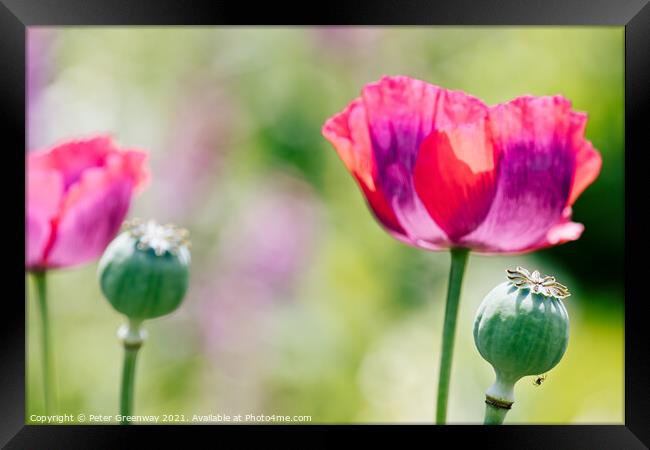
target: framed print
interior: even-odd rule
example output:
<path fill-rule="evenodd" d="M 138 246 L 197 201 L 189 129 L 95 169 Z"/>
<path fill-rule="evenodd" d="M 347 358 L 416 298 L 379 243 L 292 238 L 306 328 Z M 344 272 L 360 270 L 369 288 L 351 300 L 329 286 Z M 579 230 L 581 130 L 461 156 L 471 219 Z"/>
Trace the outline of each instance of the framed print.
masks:
<path fill-rule="evenodd" d="M 270 25 L 273 6 L 250 11 L 208 2 L 32 2 L 3 0 L 0 15 L 3 32 L 2 121 L 7 139 L 5 184 L 12 200 L 6 223 L 26 239 L 7 239 L 7 260 L 24 256 L 24 276 L 9 275 L 4 332 L 2 444 L 9 448 L 114 448 L 134 433 L 212 434 L 242 430 L 320 432 L 342 425 L 373 425 L 372 430 L 494 441 L 507 448 L 648 448 L 647 333 L 640 244 L 643 137 L 648 108 L 650 6 L 643 0 L 612 3 L 556 2 L 374 2 L 363 7 L 331 4 L 320 14 L 296 9 Z"/>

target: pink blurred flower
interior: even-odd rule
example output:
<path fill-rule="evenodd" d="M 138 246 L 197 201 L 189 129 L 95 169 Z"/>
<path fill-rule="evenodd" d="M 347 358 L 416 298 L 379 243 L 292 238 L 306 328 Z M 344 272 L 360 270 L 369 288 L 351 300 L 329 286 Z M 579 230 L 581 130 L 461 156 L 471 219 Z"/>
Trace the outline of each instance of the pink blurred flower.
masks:
<path fill-rule="evenodd" d="M 523 96 L 506 103 L 488 107 L 480 100 L 459 91 L 450 91 L 419 80 L 400 76 L 384 78 L 363 88 L 361 95 L 350 103 L 345 110 L 326 121 L 322 130 L 358 183 L 378 220 L 394 237 L 411 245 L 431 250 L 463 246 L 482 253 L 514 253 L 525 252 L 578 239 L 585 227 L 570 221 L 571 207 L 578 197 L 598 176 L 601 166 L 601 156 L 584 137 L 587 114 L 572 111 L 570 102 L 561 96 Z"/>
<path fill-rule="evenodd" d="M 232 340 L 236 338 L 238 346 L 246 345 L 246 340 L 255 339 L 255 334 L 246 331 L 259 326 L 259 318 L 263 317 L 278 304 L 293 298 L 293 291 L 310 262 L 313 255 L 315 238 L 318 234 L 318 204 L 310 187 L 303 180 L 277 172 L 267 179 L 260 180 L 255 189 L 242 198 L 241 207 L 230 211 L 220 233 L 219 259 L 213 263 L 206 263 L 205 280 L 195 292 L 201 306 L 200 318 L 206 341 L 210 346 L 231 348 Z"/>
<path fill-rule="evenodd" d="M 79 265 L 98 257 L 118 231 L 128 211 L 133 194 L 143 188 L 150 178 L 146 165 L 148 153 L 134 149 L 119 149 L 109 136 L 99 136 L 93 138 L 68 141 L 47 150 L 31 152 L 27 155 L 27 200 L 26 222 L 27 234 L 26 267 L 35 270 Z"/>

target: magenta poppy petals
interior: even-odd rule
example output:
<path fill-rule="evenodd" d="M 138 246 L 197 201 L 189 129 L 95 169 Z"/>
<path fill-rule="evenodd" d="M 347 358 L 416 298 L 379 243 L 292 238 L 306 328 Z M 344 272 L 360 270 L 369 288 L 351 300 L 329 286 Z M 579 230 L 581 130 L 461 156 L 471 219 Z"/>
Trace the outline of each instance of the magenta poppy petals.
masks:
<path fill-rule="evenodd" d="M 375 183 L 376 170 L 367 126 L 365 109 L 360 99 L 356 99 L 342 112 L 329 119 L 323 126 L 323 135 L 335 145 L 342 160 L 357 181 L 365 195 L 367 201 L 379 221 L 394 235 L 400 239 L 405 239 L 404 232 L 386 198 Z"/>
<path fill-rule="evenodd" d="M 563 220 L 562 213 L 567 205 L 576 168 L 575 130 L 580 127 L 568 101 L 561 97 L 536 97 L 526 96 L 491 108 L 490 119 L 494 142 L 500 154 L 498 169 L 497 192 L 489 213 L 481 225 L 473 232 L 464 238 L 461 243 L 486 252 L 520 252 L 534 249 L 547 240 L 547 233 Z"/>
<path fill-rule="evenodd" d="M 100 256 L 106 246 L 118 231 L 128 211 L 133 194 L 147 183 L 149 176 L 146 166 L 147 154 L 140 150 L 122 150 L 115 145 L 109 136 L 101 136 L 90 139 L 70 141 L 47 150 L 30 153 L 27 158 L 27 235 L 26 266 L 31 269 L 40 269 L 75 266 L 89 261 Z"/>
<path fill-rule="evenodd" d="M 433 220 L 415 190 L 413 173 L 421 144 L 432 132 L 451 128 L 456 124 L 471 123 L 486 116 L 485 106 L 479 100 L 459 92 L 449 91 L 424 82 L 406 77 L 384 77 L 378 82 L 367 85 L 361 93 L 367 117 L 367 126 L 370 133 L 373 154 L 376 162 L 378 183 L 385 194 L 408 238 L 412 243 L 434 249 L 445 246 L 448 239 L 440 224 Z"/>
<path fill-rule="evenodd" d="M 63 195 L 63 178 L 58 172 L 50 170 L 41 170 L 33 169 L 29 174 L 27 181 L 27 210 L 26 225 L 27 233 L 26 266 L 31 267 L 41 264 L 44 249 L 48 246 L 51 235 L 52 225 L 57 215 Z"/>
<path fill-rule="evenodd" d="M 358 181 L 371 207 L 380 221 L 395 237 L 412 245 L 433 250 L 451 247 L 467 247 L 482 253 L 519 253 L 578 239 L 585 227 L 570 220 L 571 206 L 576 199 L 597 177 L 601 167 L 601 156 L 584 137 L 586 115 L 572 110 L 570 102 L 561 96 L 545 97 L 524 96 L 490 108 L 478 99 L 458 91 L 451 91 L 421 81 L 401 76 L 384 78 L 363 88 L 361 98 L 355 99 L 344 111 L 328 120 L 323 127 L 323 134 L 333 145 L 348 168 Z"/>
<path fill-rule="evenodd" d="M 595 150 L 590 142 L 586 141 L 579 145 L 579 149 L 576 155 L 576 171 L 569 200 L 569 205 L 573 205 L 582 192 L 597 178 L 600 172 L 602 164 L 602 160 L 599 153 Z"/>

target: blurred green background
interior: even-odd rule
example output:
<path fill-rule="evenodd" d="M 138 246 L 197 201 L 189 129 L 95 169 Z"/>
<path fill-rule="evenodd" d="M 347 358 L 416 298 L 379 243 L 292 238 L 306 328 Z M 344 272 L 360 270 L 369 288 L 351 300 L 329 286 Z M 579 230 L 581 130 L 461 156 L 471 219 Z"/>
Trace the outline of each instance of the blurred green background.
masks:
<path fill-rule="evenodd" d="M 462 295 L 448 411 L 449 423 L 482 423 L 485 390 L 493 381 L 492 369 L 475 350 L 471 332 L 474 313 L 483 296 L 504 278 L 504 268 L 518 265 L 556 275 L 574 293 L 566 302 L 572 324 L 568 352 L 541 387 L 533 387 L 532 377 L 519 382 L 508 423 L 622 423 L 624 402 L 623 189 L 623 27 L 471 28 L 447 27 L 244 28 L 30 28 L 28 34 L 28 148 L 47 147 L 62 139 L 110 131 L 121 145 L 149 149 L 153 182 L 135 201 L 129 216 L 182 224 L 192 232 L 193 277 L 186 301 L 174 315 L 145 323 L 150 335 L 140 355 L 136 384 L 135 414 L 254 414 L 311 415 L 313 423 L 432 423 L 449 254 L 425 252 L 394 241 L 376 224 L 354 182 L 320 131 L 323 122 L 357 96 L 362 86 L 387 74 L 404 74 L 475 95 L 491 105 L 524 94 L 562 94 L 572 100 L 575 109 L 589 112 L 587 136 L 603 156 L 602 174 L 574 205 L 574 220 L 586 224 L 581 240 L 530 255 L 501 257 L 470 256 Z M 49 280 L 59 413 L 116 414 L 123 352 L 115 332 L 123 320 L 101 296 L 96 279 L 96 264 L 51 273 Z M 28 279 L 28 414 L 43 414 L 36 302 Z"/>

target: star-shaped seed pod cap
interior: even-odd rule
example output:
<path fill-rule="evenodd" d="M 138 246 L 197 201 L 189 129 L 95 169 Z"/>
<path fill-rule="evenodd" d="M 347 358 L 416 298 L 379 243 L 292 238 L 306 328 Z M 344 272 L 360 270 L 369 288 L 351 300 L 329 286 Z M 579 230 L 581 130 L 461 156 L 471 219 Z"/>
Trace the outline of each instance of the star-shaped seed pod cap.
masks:
<path fill-rule="evenodd" d="M 141 250 L 152 249 L 158 257 L 166 252 L 177 254 L 180 248 L 184 246 L 190 249 L 189 230 L 170 223 L 162 225 L 153 220 L 149 220 L 145 222 L 137 218 L 124 222 L 122 228 L 138 241 L 137 248 Z"/>
<path fill-rule="evenodd" d="M 534 293 L 543 295 L 547 297 L 554 297 L 560 299 L 568 298 L 571 295 L 567 287 L 556 281 L 555 277 L 551 276 L 541 276 L 540 272 L 536 270 L 531 273 L 526 269 L 522 267 L 518 267 L 515 269 L 506 269 L 507 276 L 514 286 L 520 289 L 529 289 Z"/>

